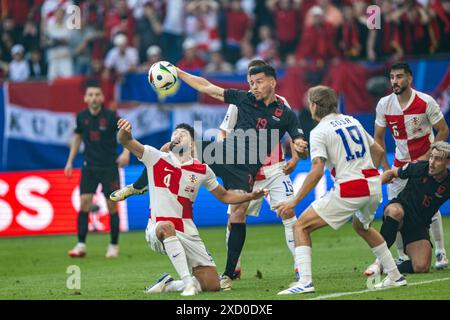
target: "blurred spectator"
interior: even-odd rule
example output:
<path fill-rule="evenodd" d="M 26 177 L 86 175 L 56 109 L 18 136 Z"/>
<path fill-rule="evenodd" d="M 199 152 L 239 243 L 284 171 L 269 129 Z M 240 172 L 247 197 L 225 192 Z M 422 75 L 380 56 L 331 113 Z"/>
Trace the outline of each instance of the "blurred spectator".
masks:
<path fill-rule="evenodd" d="M 104 78 L 110 78 L 112 72 L 120 79 L 125 75 L 130 72 L 135 71 L 137 67 L 139 62 L 138 55 L 138 51 L 135 47 L 128 46 L 127 36 L 121 33 L 115 36 L 114 41 L 114 46 L 107 54 L 105 61 L 105 69 L 103 74 Z"/>
<path fill-rule="evenodd" d="M 77 29 L 71 31 L 70 43 L 71 51 L 73 55 L 74 69 L 75 74 L 89 74 L 91 70 L 92 46 L 93 41 L 98 37 L 97 33 L 93 26 L 82 21 L 81 28 Z"/>
<path fill-rule="evenodd" d="M 12 48 L 14 44 L 20 42 L 20 35 L 16 32 L 14 20 L 8 16 L 3 19 L 1 27 L 1 43 L 2 55 L 1 60 L 8 62 L 12 60 L 12 57 L 10 53 Z"/>
<path fill-rule="evenodd" d="M 446 53 L 450 53 L 450 41 L 447 39 L 450 39 L 450 1 L 446 0 L 443 1 L 439 0 L 434 0 L 428 2 L 428 12 L 431 19 L 432 19 L 431 24 L 432 31 L 433 31 L 436 44 L 436 48 L 433 52 Z"/>
<path fill-rule="evenodd" d="M 177 66 L 181 69 L 191 70 L 194 69 L 203 69 L 207 63 L 198 55 L 196 46 L 195 41 L 189 38 L 187 38 L 183 43 L 183 50 L 184 52 L 183 57 L 177 64 Z"/>
<path fill-rule="evenodd" d="M 48 67 L 48 79 L 52 80 L 58 77 L 69 77 L 73 75 L 73 68 L 72 57 L 69 45 L 71 30 L 67 29 L 65 23 L 65 10 L 60 6 L 56 11 L 54 17 L 48 20 L 45 34 L 47 51 Z"/>
<path fill-rule="evenodd" d="M 24 81 L 28 79 L 30 74 L 29 66 L 27 62 L 24 58 L 25 49 L 22 44 L 17 44 L 12 47 L 11 52 L 13 59 L 9 65 L 9 79 L 12 81 Z"/>
<path fill-rule="evenodd" d="M 47 76 L 47 65 L 42 56 L 42 52 L 37 48 L 33 49 L 32 48 L 28 62 L 28 64 L 30 72 L 30 79 L 45 79 Z"/>
<path fill-rule="evenodd" d="M 342 13 L 337 7 L 333 5 L 331 0 L 317 0 L 316 2 L 318 7 L 320 7 L 323 11 L 324 19 L 327 23 L 332 25 L 332 26 L 336 27 L 340 26 L 343 22 L 343 17 Z M 306 17 L 305 24 L 306 26 L 310 26 L 315 23 L 314 22 L 314 18 L 312 14 L 311 16 L 309 10 Z M 310 7 L 312 8 L 310 10 L 314 7 Z"/>
<path fill-rule="evenodd" d="M 366 42 L 362 42 L 362 35 L 360 34 L 359 25 L 358 21 L 357 21 L 353 6 L 346 3 L 343 7 L 343 11 L 344 21 L 342 25 L 338 28 L 337 33 L 337 39 L 339 48 L 342 52 L 345 57 L 351 59 L 356 59 L 361 57 L 362 44 Z"/>
<path fill-rule="evenodd" d="M 217 12 L 219 7 L 218 3 L 212 0 L 199 0 L 195 1 L 192 1 L 186 5 L 186 37 L 191 38 L 196 42 L 198 49 L 206 52 L 218 50 L 221 48 L 221 44 L 219 36 L 218 23 L 218 14 Z"/>
<path fill-rule="evenodd" d="M 143 8 L 143 15 L 137 22 L 137 33 L 139 37 L 139 53 L 140 61 L 146 61 L 146 52 L 149 47 L 153 45 L 157 45 L 159 42 L 159 38 L 162 31 L 161 17 L 159 17 L 156 10 L 151 2 L 147 1 Z"/>
<path fill-rule="evenodd" d="M 170 62 L 176 65 L 180 59 L 182 54 L 182 50 L 184 27 L 184 0 L 172 0 L 167 2 L 166 7 L 166 13 L 165 18 L 163 24 L 163 31 L 161 39 L 161 46 L 164 57 Z"/>
<path fill-rule="evenodd" d="M 122 33 L 126 35 L 130 42 L 130 43 L 135 44 L 135 21 L 132 12 L 129 8 L 126 0 L 115 0 L 113 3 L 113 7 L 107 11 L 104 24 L 105 34 L 106 38 L 111 40 L 114 39 L 116 34 Z"/>
<path fill-rule="evenodd" d="M 247 73 L 248 66 L 251 61 L 256 59 L 260 59 L 260 57 L 256 56 L 254 52 L 254 49 L 250 42 L 244 41 L 241 45 L 241 58 L 236 62 L 235 67 L 237 72 L 243 73 Z"/>
<path fill-rule="evenodd" d="M 225 14 L 227 27 L 226 28 L 226 60 L 234 64 L 239 59 L 240 51 L 239 44 L 244 40 L 250 40 L 251 36 L 251 21 L 249 16 L 243 11 L 240 0 L 230 0 L 225 2 L 227 6 Z"/>
<path fill-rule="evenodd" d="M 139 66 L 139 71 L 142 72 L 148 72 L 151 66 L 155 63 L 159 61 L 164 60 L 163 59 L 161 55 L 161 50 L 159 46 L 153 45 L 148 48 L 146 53 L 147 59 L 144 63 Z"/>
<path fill-rule="evenodd" d="M 233 67 L 230 63 L 225 61 L 223 56 L 221 52 L 219 51 L 213 51 L 211 55 L 211 62 L 207 64 L 204 70 L 204 71 L 208 73 L 221 72 L 233 72 Z"/>
<path fill-rule="evenodd" d="M 381 7 L 381 29 L 377 29 L 369 30 L 367 42 L 367 59 L 370 61 L 392 57 L 392 60 L 396 61 L 401 59 L 403 55 L 403 52 L 398 40 L 399 35 L 394 19 L 395 7 L 391 1 L 383 1 L 379 0 L 375 3 Z"/>
<path fill-rule="evenodd" d="M 277 44 L 273 37 L 272 31 L 270 27 L 266 25 L 262 25 L 259 30 L 259 35 L 260 41 L 257 46 L 257 55 L 263 59 L 265 61 L 269 59 L 270 52 Z"/>
<path fill-rule="evenodd" d="M 26 50 L 26 51 L 30 51 L 34 49 L 36 49 L 40 47 L 40 36 L 38 28 L 38 25 L 32 20 L 27 20 L 24 26 L 23 31 L 22 38 L 22 42 Z"/>
<path fill-rule="evenodd" d="M 300 24 L 298 14 L 298 10 L 301 4 L 297 1 L 287 0 L 268 0 L 267 5 L 274 15 L 276 31 L 276 37 L 279 43 L 279 50 L 283 59 L 288 54 L 295 51 L 300 31 Z"/>
<path fill-rule="evenodd" d="M 336 46 L 336 36 L 334 27 L 325 21 L 324 12 L 321 7 L 316 6 L 310 9 L 309 13 L 312 17 L 312 24 L 306 27 L 302 35 L 302 37 L 297 47 L 296 56 L 302 65 L 306 65 L 310 61 L 321 69 L 324 66 L 326 62 L 339 57 L 339 52 Z"/>

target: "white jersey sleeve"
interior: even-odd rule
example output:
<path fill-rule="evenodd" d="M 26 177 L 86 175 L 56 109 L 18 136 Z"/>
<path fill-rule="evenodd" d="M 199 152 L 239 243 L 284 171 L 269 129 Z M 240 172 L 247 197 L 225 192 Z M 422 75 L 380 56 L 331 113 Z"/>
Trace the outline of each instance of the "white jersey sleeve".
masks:
<path fill-rule="evenodd" d="M 426 110 L 427 117 L 428 117 L 431 124 L 434 125 L 441 120 L 444 116 L 437 102 L 433 98 L 429 96 L 428 98 Z"/>
<path fill-rule="evenodd" d="M 310 143 L 311 149 L 310 153 L 311 155 L 311 159 L 317 158 L 318 157 L 322 157 L 326 159 L 329 159 L 326 146 L 326 135 L 324 135 L 322 131 L 316 130 L 312 130 L 310 136 Z"/>
<path fill-rule="evenodd" d="M 238 109 L 236 105 L 230 104 L 227 111 L 226 115 L 222 122 L 219 128 L 227 132 L 233 130 L 236 124 L 238 115 Z"/>
<path fill-rule="evenodd" d="M 219 184 L 217 180 L 216 176 L 212 169 L 208 166 L 207 167 L 206 174 L 204 182 L 204 185 L 207 190 L 210 191 L 214 190 Z"/>
<path fill-rule="evenodd" d="M 151 146 L 145 145 L 143 154 L 142 158 L 138 158 L 138 160 L 142 162 L 147 167 L 151 166 L 157 162 L 157 160 L 161 157 L 162 153 L 162 152 Z"/>
<path fill-rule="evenodd" d="M 381 100 L 380 100 L 377 105 L 376 110 L 376 117 L 375 124 L 379 126 L 380 127 L 386 127 L 385 108 L 385 106 L 383 105 Z"/>

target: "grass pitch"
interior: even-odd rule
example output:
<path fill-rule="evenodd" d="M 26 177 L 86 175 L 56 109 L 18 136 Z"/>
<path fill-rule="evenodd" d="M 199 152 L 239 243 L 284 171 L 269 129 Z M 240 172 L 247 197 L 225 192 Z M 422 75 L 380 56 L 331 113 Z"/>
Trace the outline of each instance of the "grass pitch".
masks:
<path fill-rule="evenodd" d="M 0 299 L 145 299 L 149 300 L 162 299 L 174 300 L 184 298 L 177 293 L 168 293 L 157 295 L 144 295 L 143 288 L 147 285 L 153 283 L 162 273 L 167 272 L 176 278 L 176 273 L 167 257 L 153 252 L 148 248 L 142 231 L 121 234 L 120 239 L 121 256 L 117 259 L 108 259 L 104 257 L 109 239 L 109 234 L 89 234 L 87 243 L 88 255 L 82 259 L 74 259 L 67 256 L 67 251 L 72 248 L 76 241 L 76 236 L 53 236 L 0 239 Z M 234 282 L 234 290 L 226 292 L 203 293 L 191 299 L 235 300 L 260 299 L 268 300 L 277 299 L 401 299 L 450 299 L 450 270 L 436 271 L 433 267 L 430 273 L 406 276 L 411 286 L 374 292 L 366 290 L 366 277 L 361 274 L 367 265 L 374 261 L 374 257 L 367 245 L 353 231 L 350 224 L 346 224 L 342 229 L 335 231 L 328 227 L 313 233 L 313 276 L 316 293 L 307 295 L 277 296 L 277 292 L 286 288 L 294 279 L 292 258 L 285 243 L 283 225 L 248 226 L 246 242 L 242 258 L 243 278 Z M 214 257 L 219 273 L 223 271 L 226 259 L 224 226 L 219 228 L 201 228 L 200 233 L 207 247 Z M 67 288 L 66 283 L 69 276 L 66 269 L 72 265 L 77 265 L 81 271 L 81 290 L 72 290 Z M 450 250 L 450 218 L 443 218 L 447 249 Z M 379 230 L 381 222 L 377 221 L 374 226 Z"/>

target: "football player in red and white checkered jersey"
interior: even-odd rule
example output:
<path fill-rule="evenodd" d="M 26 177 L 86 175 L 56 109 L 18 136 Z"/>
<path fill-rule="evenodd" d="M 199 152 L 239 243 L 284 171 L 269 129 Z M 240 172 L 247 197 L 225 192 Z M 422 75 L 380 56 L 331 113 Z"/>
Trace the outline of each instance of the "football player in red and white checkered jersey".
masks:
<path fill-rule="evenodd" d="M 156 293 L 176 291 L 182 291 L 182 296 L 189 296 L 194 295 L 201 291 L 216 291 L 220 290 L 219 278 L 215 263 L 206 248 L 193 221 L 193 205 L 199 189 L 203 185 L 220 201 L 226 203 L 241 203 L 259 198 L 264 195 L 264 190 L 255 190 L 251 193 L 241 193 L 225 190 L 218 182 L 214 173 L 208 166 L 192 158 L 194 143 L 194 129 L 186 124 L 179 124 L 173 132 L 168 153 L 162 152 L 150 146 L 144 146 L 132 137 L 130 122 L 122 118 L 118 122 L 119 131 L 118 138 L 120 143 L 146 165 L 148 174 L 150 201 L 150 216 L 146 231 L 146 238 L 149 245 L 154 251 L 168 255 L 181 280 L 176 281 L 168 274 L 163 275 L 155 284 L 146 288 L 145 293 Z"/>
<path fill-rule="evenodd" d="M 429 160 L 430 146 L 435 141 L 447 141 L 449 129 L 438 104 L 431 96 L 413 89 L 412 85 L 413 77 L 410 66 L 406 63 L 397 63 L 390 68 L 390 79 L 393 93 L 381 99 L 376 108 L 376 117 L 374 139 L 385 148 L 384 142 L 386 127 L 388 127 L 395 141 L 396 147 L 395 152 L 394 167 L 398 168 L 407 163 L 417 160 Z M 436 268 L 440 269 L 448 265 L 445 248 L 441 214 L 438 210 L 431 225 L 431 233 L 435 242 Z M 397 196 L 406 185 L 407 180 L 395 179 L 388 186 L 388 196 L 389 200 Z M 396 242 L 400 260 L 409 259 L 403 249 L 403 242 L 399 233 Z M 385 156 L 381 164 L 384 171 L 391 168 Z M 432 129 L 437 131 L 435 137 Z"/>

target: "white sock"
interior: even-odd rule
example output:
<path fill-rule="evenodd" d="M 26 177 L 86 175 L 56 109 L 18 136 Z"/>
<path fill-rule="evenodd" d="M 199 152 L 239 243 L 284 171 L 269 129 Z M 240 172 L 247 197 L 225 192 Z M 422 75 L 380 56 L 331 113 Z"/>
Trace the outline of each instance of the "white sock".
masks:
<path fill-rule="evenodd" d="M 380 262 L 383 267 L 383 268 L 390 278 L 391 280 L 395 281 L 399 279 L 401 275 L 399 272 L 391 253 L 388 248 L 386 242 L 383 242 L 383 243 L 376 247 L 372 248 L 372 250 L 374 254 Z"/>
<path fill-rule="evenodd" d="M 285 233 L 286 243 L 295 261 L 295 251 L 294 232 L 294 226 L 297 220 L 296 216 L 282 221 L 285 229 Z"/>
<path fill-rule="evenodd" d="M 227 225 L 226 230 L 226 248 L 228 253 L 228 243 L 230 232 L 229 228 L 228 227 Z M 241 269 L 241 256 L 240 256 L 236 265 L 236 269 Z"/>
<path fill-rule="evenodd" d="M 398 256 L 400 258 L 404 260 L 408 260 L 409 258 L 405 252 L 404 251 L 404 246 L 401 234 L 399 233 L 401 232 L 397 232 L 395 243 L 396 245 Z"/>
<path fill-rule="evenodd" d="M 167 238 L 163 241 L 165 249 L 167 254 L 178 274 L 185 284 L 185 285 L 193 283 L 188 265 L 185 250 L 176 236 L 172 236 Z"/>
<path fill-rule="evenodd" d="M 312 282 L 311 253 L 311 247 L 307 246 L 299 246 L 295 248 L 295 261 L 296 265 L 299 269 L 300 277 L 299 281 L 302 285 L 306 285 Z"/>
<path fill-rule="evenodd" d="M 179 292 L 183 291 L 185 287 L 185 283 L 181 280 L 174 280 L 176 281 L 172 281 L 167 284 L 164 290 L 164 292 Z M 201 286 L 197 279 L 196 278 L 192 276 L 192 280 L 195 285 L 196 286 L 198 291 L 200 292 L 202 291 Z"/>
<path fill-rule="evenodd" d="M 443 227 L 442 218 L 440 211 L 437 211 L 435 215 L 433 216 L 433 220 L 430 227 L 430 232 L 434 240 L 435 246 L 435 253 L 436 255 L 441 253 L 446 254 L 445 246 L 444 241 Z"/>

